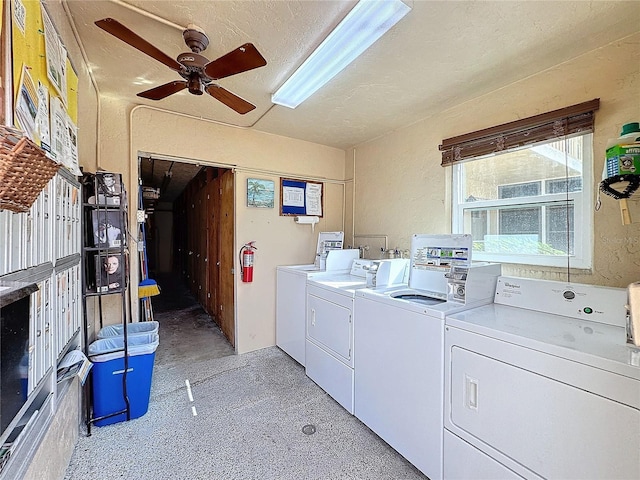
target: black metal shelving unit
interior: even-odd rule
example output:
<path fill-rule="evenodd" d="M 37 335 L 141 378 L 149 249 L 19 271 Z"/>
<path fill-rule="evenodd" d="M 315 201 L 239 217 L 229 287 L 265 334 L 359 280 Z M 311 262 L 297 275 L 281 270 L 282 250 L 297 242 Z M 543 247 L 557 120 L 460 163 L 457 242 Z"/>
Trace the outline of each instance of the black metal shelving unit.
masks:
<path fill-rule="evenodd" d="M 90 360 L 89 345 L 94 339 L 89 337 L 89 326 L 90 320 L 97 325 L 96 331 L 104 326 L 104 318 L 103 297 L 107 295 L 119 295 L 121 299 L 121 318 L 123 326 L 123 348 L 115 351 L 123 351 L 124 370 L 122 376 L 122 389 L 125 409 L 98 417 L 94 417 L 93 381 L 90 375 L 84 387 L 84 401 L 87 436 L 91 436 L 91 427 L 96 422 L 119 415 L 126 414 L 126 421 L 131 419 L 130 403 L 127 391 L 127 375 L 129 368 L 127 325 L 131 315 L 131 307 L 128 292 L 128 273 L 129 263 L 128 238 L 128 202 L 125 188 L 119 173 L 99 172 L 95 174 L 85 174 L 83 178 L 83 232 L 82 267 L 84 335 L 84 346 L 85 354 Z M 88 318 L 88 302 L 97 302 L 98 313 L 95 319 Z M 116 179 L 116 190 L 110 191 L 105 181 L 108 175 Z M 117 258 L 118 266 L 114 272 L 109 271 Z"/>

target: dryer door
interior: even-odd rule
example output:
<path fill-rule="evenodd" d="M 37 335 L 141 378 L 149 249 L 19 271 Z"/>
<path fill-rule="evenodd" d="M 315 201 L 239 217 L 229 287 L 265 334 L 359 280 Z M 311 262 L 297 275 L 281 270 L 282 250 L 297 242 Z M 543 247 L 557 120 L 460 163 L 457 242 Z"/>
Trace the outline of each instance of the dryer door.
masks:
<path fill-rule="evenodd" d="M 338 304 L 321 297 L 310 294 L 307 297 L 307 338 L 331 353 L 347 365 L 352 366 L 351 350 L 352 346 L 352 309 Z M 346 301 L 352 306 L 353 298 Z"/>
<path fill-rule="evenodd" d="M 501 342 L 495 341 L 495 345 L 486 351 L 474 352 L 457 345 L 450 346 L 450 416 L 448 420 L 452 428 L 465 434 L 469 438 L 480 442 L 544 478 L 583 479 L 640 478 L 640 412 L 635 408 L 556 380 L 518 366 L 519 359 L 529 365 L 566 373 L 573 371 L 575 378 L 585 378 L 593 368 L 550 355 L 520 347 L 501 348 Z M 608 384 L 614 390 L 617 375 L 611 374 Z"/>

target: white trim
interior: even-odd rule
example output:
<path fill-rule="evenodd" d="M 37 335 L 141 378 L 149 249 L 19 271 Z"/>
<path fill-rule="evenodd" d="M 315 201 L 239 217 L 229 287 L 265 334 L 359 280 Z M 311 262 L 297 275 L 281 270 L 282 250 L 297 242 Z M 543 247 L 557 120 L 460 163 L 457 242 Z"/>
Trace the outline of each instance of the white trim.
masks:
<path fill-rule="evenodd" d="M 533 206 L 555 202 L 561 205 L 564 200 L 568 199 L 573 202 L 574 210 L 574 255 L 567 256 L 496 254 L 473 251 L 474 260 L 556 267 L 591 268 L 593 260 L 593 212 L 590 207 L 594 195 L 592 155 L 593 145 L 593 134 L 586 134 L 582 136 L 583 142 L 582 192 L 547 194 L 531 197 L 524 197 L 490 200 L 483 200 L 466 203 L 462 202 L 462 186 L 463 164 L 453 164 L 452 179 L 452 233 L 464 233 L 464 215 L 466 211 L 493 209 L 520 205 L 524 207 Z M 543 223 L 546 219 L 540 218 Z"/>

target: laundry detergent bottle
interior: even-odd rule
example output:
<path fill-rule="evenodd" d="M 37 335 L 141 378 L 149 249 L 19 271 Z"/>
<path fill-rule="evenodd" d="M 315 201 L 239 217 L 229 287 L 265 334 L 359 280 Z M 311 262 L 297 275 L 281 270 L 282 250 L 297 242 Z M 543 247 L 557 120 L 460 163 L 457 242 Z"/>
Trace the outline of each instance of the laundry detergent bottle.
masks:
<path fill-rule="evenodd" d="M 620 138 L 609 140 L 607 144 L 606 155 L 600 187 L 600 191 L 618 200 L 629 198 L 640 186 L 640 123 L 634 122 L 623 125 Z"/>
<path fill-rule="evenodd" d="M 606 150 L 606 177 L 612 177 L 618 175 L 622 175 L 631 174 L 640 175 L 640 123 L 634 122 L 623 125 L 620 137 L 616 139 L 609 140 Z"/>

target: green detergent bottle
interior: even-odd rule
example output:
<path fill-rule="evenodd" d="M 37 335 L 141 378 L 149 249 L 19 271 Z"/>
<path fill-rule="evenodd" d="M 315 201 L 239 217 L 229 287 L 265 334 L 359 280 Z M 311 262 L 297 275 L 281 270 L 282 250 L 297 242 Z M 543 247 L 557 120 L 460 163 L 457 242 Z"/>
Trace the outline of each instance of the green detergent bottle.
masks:
<path fill-rule="evenodd" d="M 640 175 L 640 123 L 634 122 L 623 125 L 620 138 L 609 140 L 606 151 L 606 177 L 611 177 L 630 174 L 635 175 Z"/>

